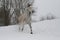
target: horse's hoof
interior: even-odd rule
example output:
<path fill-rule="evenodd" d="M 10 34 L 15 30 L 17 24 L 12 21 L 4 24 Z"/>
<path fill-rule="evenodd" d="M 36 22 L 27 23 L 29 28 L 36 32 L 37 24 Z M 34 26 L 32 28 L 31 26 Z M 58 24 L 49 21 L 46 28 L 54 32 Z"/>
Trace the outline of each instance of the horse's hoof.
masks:
<path fill-rule="evenodd" d="M 33 34 L 33 32 L 30 33 Z"/>
<path fill-rule="evenodd" d="M 23 32 L 23 29 L 22 30 Z"/>

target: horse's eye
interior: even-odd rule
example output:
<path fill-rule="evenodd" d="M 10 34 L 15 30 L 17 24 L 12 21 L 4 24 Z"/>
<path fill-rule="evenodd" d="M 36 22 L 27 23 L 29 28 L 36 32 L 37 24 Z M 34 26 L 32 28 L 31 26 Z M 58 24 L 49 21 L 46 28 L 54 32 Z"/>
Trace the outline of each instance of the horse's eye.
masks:
<path fill-rule="evenodd" d="M 29 15 L 31 15 L 31 12 L 29 12 Z"/>

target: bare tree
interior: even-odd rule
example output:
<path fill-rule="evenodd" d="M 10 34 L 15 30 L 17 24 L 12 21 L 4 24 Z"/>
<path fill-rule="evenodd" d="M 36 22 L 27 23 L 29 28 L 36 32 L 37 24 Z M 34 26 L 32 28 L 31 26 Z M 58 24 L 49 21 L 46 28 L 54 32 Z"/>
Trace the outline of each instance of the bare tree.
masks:
<path fill-rule="evenodd" d="M 8 20 L 9 13 L 8 4 L 9 6 L 9 1 L 7 0 L 2 0 L 2 4 L 3 2 L 2 6 L 4 9 L 3 8 L 5 15 L 5 25 L 8 25 L 9 23 L 9 18 Z"/>
<path fill-rule="evenodd" d="M 26 9 L 28 9 L 27 6 L 29 4 L 33 4 L 33 1 L 31 0 L 2 0 L 2 4 L 3 2 L 2 7 L 4 8 L 5 12 L 5 19 L 9 21 L 6 21 L 7 26 L 9 24 L 10 24 L 11 19 L 13 16 L 14 15 L 16 16 L 12 19 L 16 20 L 13 22 L 17 21 L 15 22 L 18 23 L 17 18 L 18 16 L 19 18 L 19 16 L 22 12 L 27 11 L 28 14 L 30 12 Z M 10 13 L 11 9 L 11 6 L 14 10 L 13 13 Z M 15 24 L 14 22 L 13 24 Z M 32 1 L 32 2 L 31 3 L 31 1 Z M 9 7 L 10 7 L 10 8 L 9 9 Z"/>

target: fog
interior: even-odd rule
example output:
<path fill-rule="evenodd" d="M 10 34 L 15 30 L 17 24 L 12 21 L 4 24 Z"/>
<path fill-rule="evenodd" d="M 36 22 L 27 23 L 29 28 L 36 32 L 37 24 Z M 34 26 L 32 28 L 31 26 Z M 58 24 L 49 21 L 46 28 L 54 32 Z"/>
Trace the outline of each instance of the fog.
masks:
<path fill-rule="evenodd" d="M 60 0 L 35 0 L 34 5 L 34 6 L 36 9 L 36 13 L 40 14 L 39 15 L 39 16 L 43 16 L 48 14 L 49 13 L 50 13 L 56 16 L 56 17 L 60 17 Z M 38 11 L 39 10 L 41 11 Z"/>

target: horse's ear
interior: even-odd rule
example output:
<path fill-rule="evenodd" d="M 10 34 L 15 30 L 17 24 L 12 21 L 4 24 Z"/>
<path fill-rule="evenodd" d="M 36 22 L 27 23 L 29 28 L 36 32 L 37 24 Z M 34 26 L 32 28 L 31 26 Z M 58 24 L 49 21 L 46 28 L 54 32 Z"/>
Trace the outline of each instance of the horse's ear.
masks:
<path fill-rule="evenodd" d="M 27 6 L 28 7 L 30 7 L 32 5 L 28 3 Z"/>

